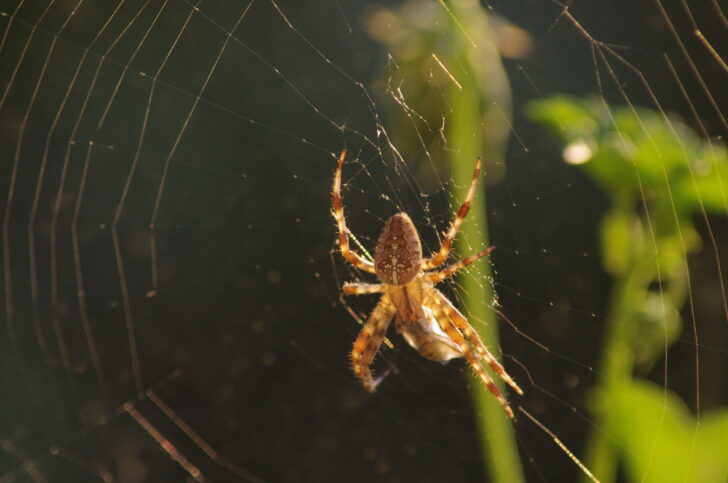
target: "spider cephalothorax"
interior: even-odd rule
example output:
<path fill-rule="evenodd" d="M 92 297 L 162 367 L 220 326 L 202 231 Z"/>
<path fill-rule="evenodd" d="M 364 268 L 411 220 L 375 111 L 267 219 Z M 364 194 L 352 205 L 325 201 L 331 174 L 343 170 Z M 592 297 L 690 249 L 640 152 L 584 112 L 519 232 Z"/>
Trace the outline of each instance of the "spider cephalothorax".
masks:
<path fill-rule="evenodd" d="M 426 358 L 442 362 L 463 356 L 504 408 L 509 417 L 513 418 L 513 412 L 483 365 L 483 361 L 519 394 L 523 392 L 484 345 L 465 317 L 434 285 L 492 251 L 491 247 L 438 271 L 430 271 L 445 262 L 458 229 L 469 209 L 480 169 L 480 159 L 478 159 L 470 188 L 438 251 L 431 258 L 422 258 L 421 242 L 415 227 L 407 213 L 397 213 L 386 221 L 376 246 L 373 263 L 350 249 L 348 235 L 341 197 L 341 174 L 346 151 L 342 151 L 334 178 L 332 194 L 333 215 L 337 222 L 339 247 L 344 259 L 356 267 L 376 275 L 381 284 L 345 283 L 342 290 L 345 295 L 380 293 L 381 297 L 355 342 L 351 355 L 354 372 L 368 391 L 374 391 L 381 380 L 373 377 L 370 366 L 382 343 L 391 320 L 396 318 L 395 326 L 409 344 Z"/>

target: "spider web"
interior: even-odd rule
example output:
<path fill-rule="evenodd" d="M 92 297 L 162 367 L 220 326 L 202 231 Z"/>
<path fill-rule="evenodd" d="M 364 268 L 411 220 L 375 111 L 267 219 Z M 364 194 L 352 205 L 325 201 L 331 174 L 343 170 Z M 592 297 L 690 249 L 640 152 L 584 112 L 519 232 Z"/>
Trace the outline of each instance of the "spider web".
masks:
<path fill-rule="evenodd" d="M 427 95 L 441 98 L 444 86 L 426 80 L 435 69 L 450 70 L 435 54 L 430 71 L 402 75 L 401 56 L 373 40 L 371 19 L 400 5 L 340 1 L 326 2 L 122 0 L 116 4 L 83 0 L 17 1 L 0 6 L 0 137 L 0 211 L 3 215 L 0 449 L 0 482 L 23 481 L 467 481 L 484 479 L 464 363 L 435 364 L 422 359 L 395 335 L 375 367 L 392 371 L 374 396 L 365 393 L 349 371 L 347 354 L 359 328 L 351 314 L 364 318 L 374 304 L 370 298 L 342 301 L 340 283 L 367 277 L 342 263 L 335 249 L 329 197 L 335 157 L 347 146 L 343 195 L 356 249 L 372 251 L 383 220 L 398 210 L 411 214 L 430 252 L 460 201 L 447 194 L 454 183 L 440 159 L 454 147 L 446 135 L 447 103 L 430 117 L 410 101 L 408 87 L 415 79 L 431 87 Z M 581 2 L 493 2 L 485 7 L 506 29 L 518 24 L 537 53 L 504 60 L 514 98 L 510 143 L 503 163 L 486 168 L 488 231 L 494 244 L 492 285 L 498 293 L 504 363 L 527 393 L 515 403 L 535 416 L 580 456 L 589 430 L 604 431 L 588 410 L 589 391 L 595 381 L 611 281 L 601 268 L 596 232 L 608 200 L 582 172 L 562 162 L 552 140 L 523 117 L 525 102 L 556 92 L 594 94 L 608 107 L 643 105 L 681 114 L 699 135 L 719 147 L 725 131 L 725 63 L 714 46 L 728 25 L 717 3 L 658 2 L 619 7 Z M 721 371 L 728 355 L 726 299 L 726 217 L 697 212 L 704 249 L 691 257 L 685 326 L 668 358 L 644 376 L 681 396 L 695 414 L 727 404 Z M 539 427 L 521 417 L 514 426 L 528 481 L 575 480 L 580 471 Z M 458 301 L 464 288 L 452 281 L 443 291 Z M 412 119 L 408 131 L 392 127 L 397 115 Z M 507 120 L 508 106 L 496 106 Z"/>

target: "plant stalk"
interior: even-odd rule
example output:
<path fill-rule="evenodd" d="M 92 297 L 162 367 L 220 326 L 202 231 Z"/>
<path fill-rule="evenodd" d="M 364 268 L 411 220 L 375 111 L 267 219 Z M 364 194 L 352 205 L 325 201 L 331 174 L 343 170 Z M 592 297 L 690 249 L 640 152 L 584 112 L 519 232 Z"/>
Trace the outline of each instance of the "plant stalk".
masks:
<path fill-rule="evenodd" d="M 607 424 L 607 412 L 610 405 L 609 397 L 631 379 L 634 362 L 633 345 L 635 325 L 634 318 L 637 311 L 644 303 L 655 262 L 654 258 L 635 256 L 636 263 L 622 276 L 616 280 L 610 296 L 609 305 L 610 309 L 599 370 L 602 375 L 599 385 L 593 391 L 593 403 L 597 428 L 605 428 Z M 616 480 L 619 458 L 616 448 L 603 431 L 592 431 L 588 438 L 585 461 L 587 466 L 602 483 L 608 483 Z M 589 479 L 583 476 L 582 481 L 586 483 Z"/>
<path fill-rule="evenodd" d="M 450 171 L 455 184 L 453 194 L 459 202 L 464 199 L 469 186 L 476 159 L 480 156 L 489 156 L 504 152 L 508 129 L 489 124 L 494 104 L 509 111 L 510 93 L 500 59 L 494 43 L 483 42 L 477 47 L 464 34 L 470 29 L 479 29 L 480 34 L 488 27 L 486 13 L 477 3 L 466 1 L 450 1 L 448 5 L 454 17 L 450 37 L 453 54 L 450 59 L 454 65 L 459 65 L 466 73 L 458 78 L 461 88 L 452 86 L 448 97 L 452 111 L 448 119 L 447 134 L 450 150 L 448 151 Z M 524 480 L 512 422 L 477 375 L 471 377 L 471 391 L 486 471 L 492 482 L 518 483 Z M 459 277 L 462 299 L 469 320 L 489 350 L 498 356 L 500 352 L 498 343 L 497 322 L 490 305 L 494 294 L 490 283 L 491 273 L 489 264 L 481 261 Z M 484 189 L 476 190 L 467 219 L 456 242 L 457 252 L 462 255 L 489 246 Z M 496 376 L 496 384 L 505 395 L 504 386 Z M 483 72 L 488 72 L 488 79 L 481 79 Z M 506 134 L 500 136 L 492 136 L 499 131 Z M 488 166 L 488 159 L 483 159 L 484 165 Z M 487 137 L 484 129 L 491 129 Z M 493 37 L 486 34 L 478 38 Z M 477 18 L 479 22 L 475 24 L 471 21 Z"/>

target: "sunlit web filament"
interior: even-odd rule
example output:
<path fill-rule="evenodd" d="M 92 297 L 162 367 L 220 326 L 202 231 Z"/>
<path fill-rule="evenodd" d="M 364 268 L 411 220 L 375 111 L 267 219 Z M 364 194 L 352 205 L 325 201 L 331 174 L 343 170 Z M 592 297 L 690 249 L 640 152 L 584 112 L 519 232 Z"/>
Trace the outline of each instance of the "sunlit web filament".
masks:
<path fill-rule="evenodd" d="M 553 440 L 585 474 L 588 477 L 594 482 L 599 483 L 599 481 L 577 457 L 562 443 L 556 435 L 527 411 L 522 407 L 517 408 L 541 429 L 550 436 Z"/>
<path fill-rule="evenodd" d="M 175 461 L 196 481 L 203 482 L 207 480 L 198 468 L 193 464 L 166 438 L 131 404 L 125 404 L 124 409 L 158 444 L 171 458 Z"/>

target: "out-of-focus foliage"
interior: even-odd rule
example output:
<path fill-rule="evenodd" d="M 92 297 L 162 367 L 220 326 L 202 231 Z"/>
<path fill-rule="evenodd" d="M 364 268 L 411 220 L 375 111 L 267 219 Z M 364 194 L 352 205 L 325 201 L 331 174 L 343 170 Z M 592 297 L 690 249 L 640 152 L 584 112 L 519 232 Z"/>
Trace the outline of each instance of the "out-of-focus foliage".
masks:
<path fill-rule="evenodd" d="M 694 252 L 702 246 L 691 219 L 703 206 L 706 212 L 728 213 L 728 164 L 724 146 L 701 139 L 678 119 L 665 117 L 650 109 L 609 108 L 599 99 L 580 100 L 562 95 L 530 104 L 529 113 L 531 118 L 550 126 L 565 144 L 565 161 L 581 165 L 611 198 L 612 208 L 602 224 L 604 266 L 613 276 L 621 276 L 633 261 L 630 256 L 642 257 L 645 252 L 655 252 L 647 233 L 631 224 L 639 219 L 646 222 L 645 208 L 648 212 L 657 247 L 662 279 L 670 276 L 684 264 L 683 251 Z"/>
<path fill-rule="evenodd" d="M 365 28 L 370 37 L 386 46 L 390 61 L 376 79 L 376 92 L 386 92 L 391 97 L 382 105 L 394 107 L 387 113 L 397 127 L 397 147 L 404 152 L 426 151 L 432 155 L 435 162 L 439 161 L 438 152 L 445 148 L 453 149 L 453 141 L 449 135 L 449 123 L 457 108 L 453 103 L 453 96 L 473 96 L 474 107 L 483 112 L 473 127 L 484 140 L 477 154 L 481 156 L 487 173 L 486 184 L 496 184 L 505 174 L 505 141 L 510 133 L 511 96 L 509 82 L 501 63 L 501 57 L 522 58 L 530 54 L 533 48 L 531 37 L 526 31 L 485 9 L 477 2 L 470 0 L 446 2 L 447 6 L 428 0 L 409 0 L 394 9 L 371 5 L 365 19 Z M 431 170 L 432 162 L 422 162 L 423 169 L 414 166 L 418 180 L 425 189 L 437 189 L 441 183 Z M 444 165 L 441 175 L 448 176 L 450 167 Z M 466 165 L 471 160 L 461 159 Z"/>
<path fill-rule="evenodd" d="M 616 476 L 617 456 L 623 459 L 629 477 L 635 481 L 721 481 L 728 472 L 728 461 L 725 456 L 728 445 L 728 410 L 718 411 L 697 421 L 691 417 L 681 400 L 665 388 L 632 379 L 634 367 L 647 371 L 660 359 L 682 330 L 680 313 L 688 293 L 688 255 L 702 249 L 703 243 L 695 225 L 696 218 L 712 213 L 728 214 L 728 159 L 724 145 L 701 139 L 680 120 L 649 109 L 606 106 L 602 100 L 555 96 L 529 104 L 528 113 L 531 118 L 551 128 L 564 145 L 563 155 L 566 162 L 580 166 L 610 199 L 610 205 L 600 224 L 601 257 L 604 269 L 614 277 L 600 370 L 601 380 L 594 392 L 592 409 L 599 424 L 616 444 L 597 431 L 592 435 L 587 463 L 601 481 L 612 481 Z"/>
<path fill-rule="evenodd" d="M 728 447 L 728 410 L 715 411 L 703 414 L 699 425 L 681 400 L 675 395 L 652 384 L 635 380 L 630 383 L 622 385 L 620 391 L 609 397 L 613 405 L 607 413 L 607 426 L 610 436 L 620 442 L 626 473 L 631 481 L 650 482 L 658 483 L 672 481 L 703 482 L 723 482 L 728 474 L 728 459 L 725 452 Z"/>

